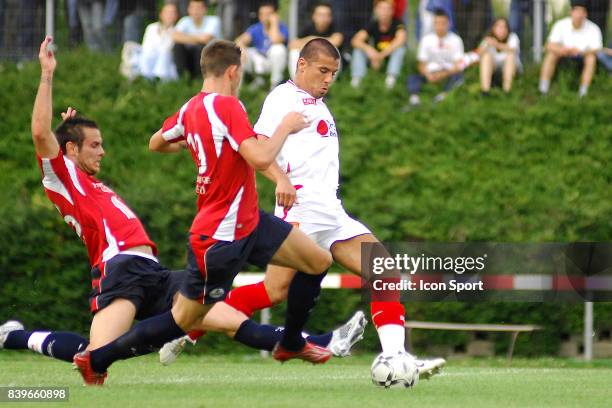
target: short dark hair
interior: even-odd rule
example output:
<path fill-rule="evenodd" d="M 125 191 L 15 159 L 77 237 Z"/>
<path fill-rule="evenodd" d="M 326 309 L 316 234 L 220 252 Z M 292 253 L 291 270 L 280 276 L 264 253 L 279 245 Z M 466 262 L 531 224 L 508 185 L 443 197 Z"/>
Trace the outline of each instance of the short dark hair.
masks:
<path fill-rule="evenodd" d="M 340 59 L 340 54 L 337 48 L 328 40 L 324 38 L 314 38 L 306 43 L 300 52 L 299 57 L 304 59 L 309 62 L 316 58 L 320 54 L 324 54 L 335 59 Z"/>
<path fill-rule="evenodd" d="M 192 2 L 202 3 L 205 7 L 208 5 L 206 0 L 189 0 L 190 4 Z"/>
<path fill-rule="evenodd" d="M 63 121 L 55 130 L 55 135 L 63 154 L 66 154 L 66 146 L 68 142 L 75 143 L 80 148 L 82 147 L 85 137 L 83 130 L 85 128 L 99 129 L 97 124 L 95 121 L 82 117 L 74 117 Z"/>
<path fill-rule="evenodd" d="M 263 0 L 265 1 L 261 1 L 257 9 L 259 10 L 260 9 L 263 7 L 272 7 L 276 12 L 278 8 L 278 5 L 276 1 L 270 0 Z"/>
<path fill-rule="evenodd" d="M 441 8 L 435 8 L 433 11 L 434 16 L 443 17 L 449 18 L 449 16 L 445 10 Z"/>
<path fill-rule="evenodd" d="M 319 7 L 326 7 L 330 9 L 333 13 L 333 8 L 331 4 L 327 1 L 319 1 L 314 3 L 311 9 L 311 14 Z"/>
<path fill-rule="evenodd" d="M 211 76 L 216 77 L 222 76 L 229 66 L 235 65 L 239 67 L 241 64 L 241 48 L 233 42 L 225 40 L 214 40 L 207 45 L 202 51 L 201 55 L 200 64 L 203 77 Z"/>
<path fill-rule="evenodd" d="M 576 7 L 581 7 L 588 11 L 588 5 L 587 1 L 583 0 L 572 0 L 571 3 L 571 7 L 572 9 Z"/>

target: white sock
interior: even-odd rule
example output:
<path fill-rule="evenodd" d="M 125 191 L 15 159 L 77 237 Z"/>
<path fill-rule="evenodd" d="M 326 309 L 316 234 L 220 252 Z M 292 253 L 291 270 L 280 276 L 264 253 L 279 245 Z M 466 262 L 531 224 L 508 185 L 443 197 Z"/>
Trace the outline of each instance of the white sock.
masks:
<path fill-rule="evenodd" d="M 28 339 L 28 348 L 43 355 L 42 346 L 45 340 L 52 332 L 46 332 L 34 331 Z"/>
<path fill-rule="evenodd" d="M 587 92 L 588 94 L 589 85 L 580 85 L 579 92 L 579 96 L 582 97 L 586 96 Z"/>
<path fill-rule="evenodd" d="M 405 343 L 405 329 L 403 326 L 395 324 L 386 324 L 388 325 L 381 326 L 377 329 L 379 337 L 383 352 L 383 354 L 387 355 L 391 355 L 405 350 L 404 341 Z"/>
<path fill-rule="evenodd" d="M 539 87 L 539 91 L 543 94 L 547 94 L 549 90 L 550 85 L 550 81 L 548 80 L 540 80 Z"/>

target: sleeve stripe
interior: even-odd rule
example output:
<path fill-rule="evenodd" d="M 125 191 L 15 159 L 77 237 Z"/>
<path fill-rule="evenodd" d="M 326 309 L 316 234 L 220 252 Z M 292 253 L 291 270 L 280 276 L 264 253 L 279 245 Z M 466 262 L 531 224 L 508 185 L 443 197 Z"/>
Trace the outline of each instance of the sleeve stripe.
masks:
<path fill-rule="evenodd" d="M 74 205 L 74 202 L 70 194 L 66 188 L 53 169 L 49 159 L 45 158 L 41 159 L 42 163 L 43 174 L 44 176 L 42 182 L 43 186 L 48 190 L 52 191 L 62 196 L 72 205 Z"/>
<path fill-rule="evenodd" d="M 167 141 L 170 142 L 184 136 L 184 132 L 183 117 L 189 103 L 187 102 L 181 107 L 177 121 L 176 125 L 170 129 L 162 133 L 162 137 Z"/>
<path fill-rule="evenodd" d="M 64 156 L 63 157 L 64 161 L 69 173 L 72 182 L 76 189 L 84 196 L 86 195 L 81 185 L 77 175 L 76 168 L 75 164 L 69 159 Z"/>

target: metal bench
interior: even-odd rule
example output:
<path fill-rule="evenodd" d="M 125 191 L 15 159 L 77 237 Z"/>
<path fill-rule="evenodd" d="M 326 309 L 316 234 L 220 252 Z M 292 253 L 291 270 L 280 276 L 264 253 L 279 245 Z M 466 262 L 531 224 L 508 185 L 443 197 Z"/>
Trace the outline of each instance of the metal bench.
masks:
<path fill-rule="evenodd" d="M 480 324 L 458 323 L 428 322 L 416 321 L 405 321 L 406 339 L 408 343 L 409 350 L 412 350 L 411 337 L 411 330 L 416 329 L 443 330 L 464 331 L 487 332 L 511 332 L 511 340 L 507 354 L 508 360 L 511 361 L 512 359 L 514 348 L 519 333 L 524 332 L 532 332 L 537 330 L 541 330 L 541 327 L 536 325 L 517 325 L 495 324 Z"/>

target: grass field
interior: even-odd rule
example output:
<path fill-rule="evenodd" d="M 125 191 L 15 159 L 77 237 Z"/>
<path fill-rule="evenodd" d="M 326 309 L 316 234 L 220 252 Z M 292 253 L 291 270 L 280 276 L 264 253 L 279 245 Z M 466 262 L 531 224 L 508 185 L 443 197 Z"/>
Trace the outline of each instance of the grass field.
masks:
<path fill-rule="evenodd" d="M 323 366 L 312 366 L 298 361 L 281 365 L 269 359 L 261 359 L 257 355 L 239 356 L 183 356 L 171 367 L 162 367 L 153 356 L 118 363 L 110 369 L 107 385 L 101 388 L 86 388 L 81 385 L 80 377 L 67 364 L 32 354 L 3 351 L 0 355 L 0 386 L 67 386 L 70 390 L 70 404 L 60 403 L 43 405 L 114 407 L 307 407 L 467 407 L 537 407 L 552 406 L 609 407 L 612 400 L 612 361 L 608 360 L 588 364 L 576 361 L 547 359 L 529 360 L 515 360 L 510 367 L 504 359 L 488 360 L 451 360 L 442 374 L 427 381 L 421 381 L 415 389 L 380 389 L 373 386 L 369 379 L 369 366 L 373 356 L 368 355 L 334 360 Z"/>

